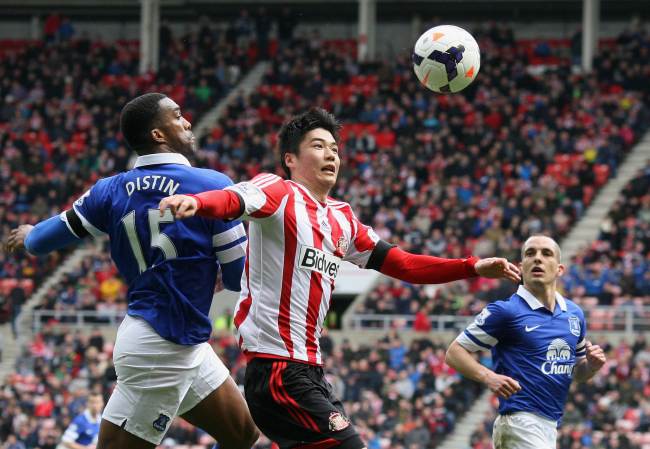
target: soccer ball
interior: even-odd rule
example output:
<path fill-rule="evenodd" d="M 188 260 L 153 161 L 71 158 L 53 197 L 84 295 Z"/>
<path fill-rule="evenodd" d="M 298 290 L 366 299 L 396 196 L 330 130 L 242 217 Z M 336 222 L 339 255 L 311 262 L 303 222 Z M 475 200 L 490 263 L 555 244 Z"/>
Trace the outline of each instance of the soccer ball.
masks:
<path fill-rule="evenodd" d="M 470 84 L 475 78 L 480 68 L 480 52 L 477 42 L 470 33 L 459 27 L 451 25 L 441 25 L 430 29 L 421 35 L 415 45 L 412 57 L 414 71 L 420 82 L 428 88 L 439 93 L 452 93 L 459 92 Z"/>

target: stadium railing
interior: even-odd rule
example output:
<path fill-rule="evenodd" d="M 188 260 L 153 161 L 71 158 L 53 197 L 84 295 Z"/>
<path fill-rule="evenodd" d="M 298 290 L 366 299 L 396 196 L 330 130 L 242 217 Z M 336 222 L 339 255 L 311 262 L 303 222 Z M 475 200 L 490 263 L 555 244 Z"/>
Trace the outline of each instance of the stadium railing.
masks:
<path fill-rule="evenodd" d="M 615 306 L 600 306 L 585 310 L 585 315 L 589 330 L 601 332 L 621 332 L 631 336 L 637 333 L 650 331 L 650 306 L 633 306 L 627 307 Z M 55 323 L 75 328 L 86 328 L 106 325 L 116 327 L 122 320 L 126 314 L 125 310 L 84 311 L 72 310 L 33 310 L 32 315 L 32 326 L 34 332 L 38 332 L 47 324 Z M 360 314 L 351 316 L 345 327 L 350 330 L 362 330 L 366 329 L 387 331 L 395 328 L 406 329 L 412 329 L 415 321 L 415 315 L 384 314 Z M 473 320 L 474 316 L 442 315 L 429 315 L 428 319 L 431 326 L 431 332 L 440 332 L 459 331 L 467 326 Z"/>

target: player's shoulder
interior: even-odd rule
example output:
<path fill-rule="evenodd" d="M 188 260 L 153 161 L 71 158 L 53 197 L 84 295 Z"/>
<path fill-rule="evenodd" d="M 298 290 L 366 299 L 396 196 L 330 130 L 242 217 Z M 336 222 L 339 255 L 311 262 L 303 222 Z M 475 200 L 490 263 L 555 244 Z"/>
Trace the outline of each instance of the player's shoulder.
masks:
<path fill-rule="evenodd" d="M 271 173 L 259 173 L 252 178 L 249 182 L 254 185 L 262 189 L 268 187 L 272 185 L 285 185 L 286 181 L 281 177 L 275 174 Z"/>
<path fill-rule="evenodd" d="M 352 209 L 349 203 L 342 201 L 340 201 L 328 196 L 326 202 L 329 207 L 340 210 L 347 210 L 352 211 Z"/>
<path fill-rule="evenodd" d="M 488 304 L 487 308 L 492 313 L 498 313 L 507 316 L 512 316 L 516 315 L 521 306 L 520 299 L 515 293 L 509 297 L 502 299 L 494 301 Z"/>
<path fill-rule="evenodd" d="M 81 413 L 80 413 L 76 416 L 75 417 L 72 422 L 79 427 L 81 427 L 85 426 L 88 420 L 87 419 L 85 411 Z"/>
<path fill-rule="evenodd" d="M 184 167 L 190 170 L 188 174 L 192 177 L 193 181 L 199 184 L 207 190 L 223 189 L 224 188 L 233 185 L 232 179 L 224 173 L 211 169 L 192 167 Z"/>
<path fill-rule="evenodd" d="M 584 317 L 584 312 L 580 306 L 575 302 L 569 298 L 563 297 L 566 307 L 568 313 L 576 314 L 582 318 Z"/>

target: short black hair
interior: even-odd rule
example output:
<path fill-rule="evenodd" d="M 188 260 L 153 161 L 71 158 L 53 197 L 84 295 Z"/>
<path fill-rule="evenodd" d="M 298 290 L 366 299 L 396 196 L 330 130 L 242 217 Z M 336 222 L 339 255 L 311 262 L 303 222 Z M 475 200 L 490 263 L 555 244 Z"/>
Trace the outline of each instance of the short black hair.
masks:
<path fill-rule="evenodd" d="M 121 111 L 120 124 L 122 134 L 129 148 L 139 154 L 145 154 L 149 152 L 154 144 L 150 134 L 151 130 L 156 127 L 160 107 L 159 102 L 168 96 L 160 93 L 148 93 L 137 97 L 128 102 Z"/>
<path fill-rule="evenodd" d="M 282 167 L 289 178 L 291 178 L 291 173 L 285 162 L 285 154 L 289 153 L 298 154 L 300 144 L 307 133 L 315 129 L 321 128 L 329 131 L 338 143 L 339 137 L 339 132 L 341 125 L 334 115 L 322 108 L 314 107 L 304 113 L 293 118 L 282 126 L 278 134 L 278 143 Z"/>

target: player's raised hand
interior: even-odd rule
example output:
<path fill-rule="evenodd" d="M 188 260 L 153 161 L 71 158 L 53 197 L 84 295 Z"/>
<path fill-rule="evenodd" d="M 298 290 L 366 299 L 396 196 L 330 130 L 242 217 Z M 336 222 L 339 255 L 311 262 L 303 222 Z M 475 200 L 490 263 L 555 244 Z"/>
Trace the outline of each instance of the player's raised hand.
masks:
<path fill-rule="evenodd" d="M 494 258 L 487 258 L 479 260 L 475 265 L 475 270 L 480 276 L 488 278 L 505 278 L 517 283 L 520 282 L 520 270 L 506 259 L 493 257 Z"/>
<path fill-rule="evenodd" d="M 31 225 L 21 225 L 17 228 L 11 230 L 9 236 L 5 245 L 5 248 L 8 253 L 12 253 L 24 249 L 24 243 L 27 236 L 31 231 L 35 227 Z"/>
<path fill-rule="evenodd" d="M 606 357 L 603 349 L 598 345 L 593 345 L 590 341 L 586 341 L 586 357 L 588 364 L 590 370 L 594 372 L 599 370 L 606 362 Z"/>
<path fill-rule="evenodd" d="M 494 373 L 491 373 L 487 379 L 486 384 L 491 391 L 501 397 L 506 399 L 508 398 L 522 389 L 519 382 L 507 376 L 502 375 Z"/>
<path fill-rule="evenodd" d="M 194 216 L 198 210 L 198 203 L 196 199 L 187 195 L 174 195 L 161 199 L 159 206 L 160 216 L 162 217 L 166 209 L 170 209 L 173 216 L 177 219 L 181 219 Z"/>

